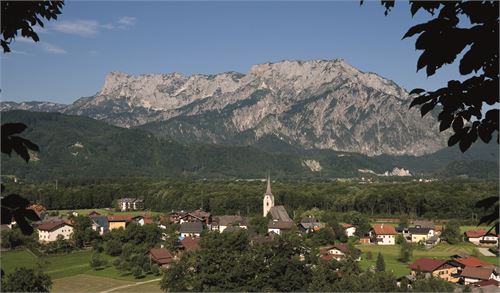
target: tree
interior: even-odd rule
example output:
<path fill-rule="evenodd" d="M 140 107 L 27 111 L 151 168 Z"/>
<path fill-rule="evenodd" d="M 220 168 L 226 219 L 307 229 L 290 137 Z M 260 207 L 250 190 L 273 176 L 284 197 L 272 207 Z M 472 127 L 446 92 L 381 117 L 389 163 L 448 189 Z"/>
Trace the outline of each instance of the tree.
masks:
<path fill-rule="evenodd" d="M 143 278 L 143 272 L 141 267 L 137 266 L 136 266 L 132 268 L 132 275 L 137 279 L 141 278 L 142 276 Z"/>
<path fill-rule="evenodd" d="M 408 228 L 409 226 L 409 224 L 408 217 L 404 215 L 400 217 L 399 227 Z"/>
<path fill-rule="evenodd" d="M 440 278 L 435 277 L 427 278 L 424 276 L 417 276 L 417 280 L 412 283 L 413 291 L 416 292 L 454 292 L 455 288 L 452 284 Z"/>
<path fill-rule="evenodd" d="M 114 256 L 118 256 L 122 252 L 122 248 L 120 243 L 118 241 L 114 240 L 110 240 L 106 242 L 105 247 L 105 252 L 109 255 Z"/>
<path fill-rule="evenodd" d="M 42 19 L 44 18 L 48 20 L 57 19 L 65 2 L 51 0 L 53 1 L 1 1 L 1 24 L 2 38 L 0 41 L 1 46 L 3 47 L 4 53 L 11 51 L 9 46 L 12 40 L 14 40 L 20 29 L 21 36 L 32 39 L 33 41 L 38 42 L 39 38 L 33 27 L 37 24 L 42 27 L 44 26 Z"/>
<path fill-rule="evenodd" d="M 434 18 L 427 22 L 416 25 L 409 29 L 403 38 L 419 35 L 415 43 L 415 48 L 423 51 L 417 63 L 417 71 L 426 67 L 427 76 L 433 76 L 443 65 L 452 64 L 460 54 L 459 73 L 464 76 L 475 74 L 463 81 L 453 80 L 449 81 L 448 85 L 435 91 L 427 91 L 423 89 L 414 89 L 410 93 L 416 96 L 410 106 L 421 105 L 421 112 L 423 116 L 439 105 L 440 111 L 438 117 L 441 132 L 451 127 L 454 133 L 448 140 L 449 147 L 458 143 L 461 151 L 465 152 L 478 137 L 486 143 L 490 142 L 493 134 L 497 131 L 497 144 L 499 140 L 499 111 L 498 107 L 488 110 L 483 117 L 483 103 L 491 106 L 499 102 L 499 80 L 498 63 L 499 41 L 499 1 L 410 1 L 412 16 L 420 10 L 430 13 Z M 394 0 L 382 0 L 382 4 L 386 7 L 386 14 L 395 4 Z"/>
<path fill-rule="evenodd" d="M 93 230 L 90 218 L 82 216 L 74 217 L 74 228 L 72 236 L 73 241 L 75 242 L 75 246 L 79 248 L 83 248 L 87 244 L 91 243 L 94 240 L 99 238 L 98 232 Z"/>
<path fill-rule="evenodd" d="M 462 241 L 462 236 L 460 232 L 460 223 L 456 221 L 452 220 L 447 223 L 441 235 L 441 238 L 445 239 L 448 243 L 452 244 L 456 244 Z"/>
<path fill-rule="evenodd" d="M 49 276 L 40 271 L 34 269 L 28 268 L 16 268 L 13 272 L 9 274 L 5 277 L 5 281 L 2 285 L 2 292 L 49 292 L 52 285 L 52 282 Z"/>
<path fill-rule="evenodd" d="M 107 264 L 107 261 L 103 259 L 102 258 L 100 253 L 93 253 L 91 257 L 90 263 L 89 263 L 91 268 L 95 270 L 97 270 Z"/>
<path fill-rule="evenodd" d="M 400 255 L 399 260 L 402 262 L 408 262 L 412 256 L 413 254 L 413 248 L 411 244 L 405 241 L 404 240 L 401 244 L 400 249 Z"/>
<path fill-rule="evenodd" d="M 160 270 L 158 265 L 157 264 L 153 264 L 151 267 L 151 273 L 156 276 L 159 276 L 160 274 Z"/>
<path fill-rule="evenodd" d="M 385 271 L 385 262 L 382 254 L 379 252 L 377 256 L 376 265 L 375 269 L 376 269 L 377 272 L 381 272 Z"/>

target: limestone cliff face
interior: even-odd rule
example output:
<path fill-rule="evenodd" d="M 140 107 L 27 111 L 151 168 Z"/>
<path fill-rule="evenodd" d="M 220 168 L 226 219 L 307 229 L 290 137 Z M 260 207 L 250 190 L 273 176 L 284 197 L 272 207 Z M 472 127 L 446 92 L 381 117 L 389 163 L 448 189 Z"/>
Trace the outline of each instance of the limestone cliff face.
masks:
<path fill-rule="evenodd" d="M 171 136 L 181 141 L 241 144 L 251 144 L 271 136 L 286 143 L 306 149 L 328 149 L 361 153 L 370 155 L 387 154 L 403 154 L 420 155 L 434 152 L 444 147 L 444 139 L 439 134 L 435 119 L 429 116 L 421 118 L 418 109 L 408 110 L 410 100 L 406 91 L 393 82 L 375 74 L 362 72 L 340 59 L 334 60 L 285 61 L 255 65 L 245 74 L 230 72 L 214 75 L 198 75 L 186 76 L 176 73 L 133 76 L 115 71 L 107 76 L 102 89 L 94 96 L 80 99 L 60 111 L 70 114 L 83 115 L 103 120 L 115 125 L 126 127 L 143 127 L 163 136 Z"/>

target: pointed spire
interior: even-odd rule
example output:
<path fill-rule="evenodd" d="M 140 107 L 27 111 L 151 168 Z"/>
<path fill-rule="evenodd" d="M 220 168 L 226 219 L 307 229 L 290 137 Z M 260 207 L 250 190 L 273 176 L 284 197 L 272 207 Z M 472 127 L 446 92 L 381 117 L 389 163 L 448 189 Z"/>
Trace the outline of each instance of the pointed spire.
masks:
<path fill-rule="evenodd" d="M 267 185 L 266 194 L 272 194 L 271 190 L 271 186 L 270 175 L 269 170 L 268 172 Z"/>

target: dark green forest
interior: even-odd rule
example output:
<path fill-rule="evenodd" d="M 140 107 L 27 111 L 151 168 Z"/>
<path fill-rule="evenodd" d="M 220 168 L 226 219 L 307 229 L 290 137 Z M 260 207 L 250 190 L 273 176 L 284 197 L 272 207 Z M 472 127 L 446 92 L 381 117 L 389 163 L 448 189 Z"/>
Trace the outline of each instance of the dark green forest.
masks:
<path fill-rule="evenodd" d="M 301 180 L 289 179 L 272 182 L 272 189 L 277 204 L 285 205 L 291 215 L 299 215 L 304 211 L 315 207 L 329 212 L 342 213 L 355 210 L 369 216 L 380 216 L 407 215 L 413 217 L 438 218 L 446 219 L 453 218 L 475 221 L 484 215 L 484 211 L 473 207 L 477 201 L 486 197 L 498 194 L 498 181 L 472 180 L 451 180 L 422 183 L 407 180 L 398 182 L 387 181 L 368 184 L 356 181 L 344 182 L 329 180 Z M 121 179 L 63 180 L 57 182 L 8 184 L 9 192 L 22 194 L 32 201 L 40 202 L 49 209 L 78 209 L 111 207 L 113 200 L 122 197 L 137 197 L 144 198 L 146 208 L 155 211 L 169 212 L 173 209 L 192 209 L 203 208 L 215 214 L 230 214 L 253 215 L 262 213 L 262 197 L 266 187 L 265 181 L 228 180 L 190 180 L 147 178 L 123 178 Z"/>
<path fill-rule="evenodd" d="M 378 173 L 389 171 L 396 167 L 409 169 L 414 176 L 438 178 L 470 177 L 488 179 L 498 179 L 498 150 L 496 144 L 476 144 L 464 155 L 456 148 L 446 148 L 434 154 L 419 157 L 407 156 L 384 156 L 370 157 L 361 154 L 330 151 L 299 150 L 269 137 L 263 138 L 258 144 L 251 146 L 237 146 L 202 144 L 184 144 L 171 139 L 157 137 L 144 129 L 128 129 L 112 126 L 100 121 L 84 117 L 63 115 L 59 113 L 45 113 L 22 111 L 2 112 L 1 118 L 2 124 L 8 122 L 24 122 L 28 127 L 23 136 L 39 145 L 40 153 L 32 153 L 30 164 L 15 156 L 10 158 L 2 153 L 2 175 L 40 182 L 45 180 L 137 176 L 181 178 L 261 178 L 269 169 L 273 178 L 346 178 L 368 176 L 357 171 L 361 169 L 368 169 Z M 304 164 L 304 160 L 316 160 L 321 164 L 322 170 L 314 173 Z"/>

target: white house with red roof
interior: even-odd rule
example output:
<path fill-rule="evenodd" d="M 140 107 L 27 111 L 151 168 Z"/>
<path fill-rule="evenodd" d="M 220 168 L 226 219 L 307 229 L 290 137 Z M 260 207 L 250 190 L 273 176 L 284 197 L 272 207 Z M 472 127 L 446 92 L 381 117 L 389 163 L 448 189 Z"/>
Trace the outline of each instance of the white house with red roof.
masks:
<path fill-rule="evenodd" d="M 340 225 L 343 227 L 341 228 L 343 228 L 347 237 L 350 237 L 355 236 L 356 228 L 356 227 L 351 224 L 345 223 Z"/>
<path fill-rule="evenodd" d="M 464 233 L 465 239 L 466 240 L 476 245 L 484 245 L 493 246 L 498 244 L 498 236 L 493 233 L 488 231 L 484 229 L 480 229 L 476 230 L 471 230 L 467 231 Z"/>
<path fill-rule="evenodd" d="M 376 243 L 380 245 L 395 245 L 395 237 L 397 233 L 394 226 L 387 224 L 374 224 L 373 226 L 372 224 L 372 228 L 370 231 L 370 235 L 371 237 L 376 239 Z"/>
<path fill-rule="evenodd" d="M 72 224 L 67 221 L 61 220 L 55 221 L 47 221 L 43 222 L 35 228 L 38 230 L 39 242 L 49 242 L 56 241 L 58 235 L 62 235 L 66 239 L 70 239 L 71 235 L 73 232 L 73 228 Z"/>

